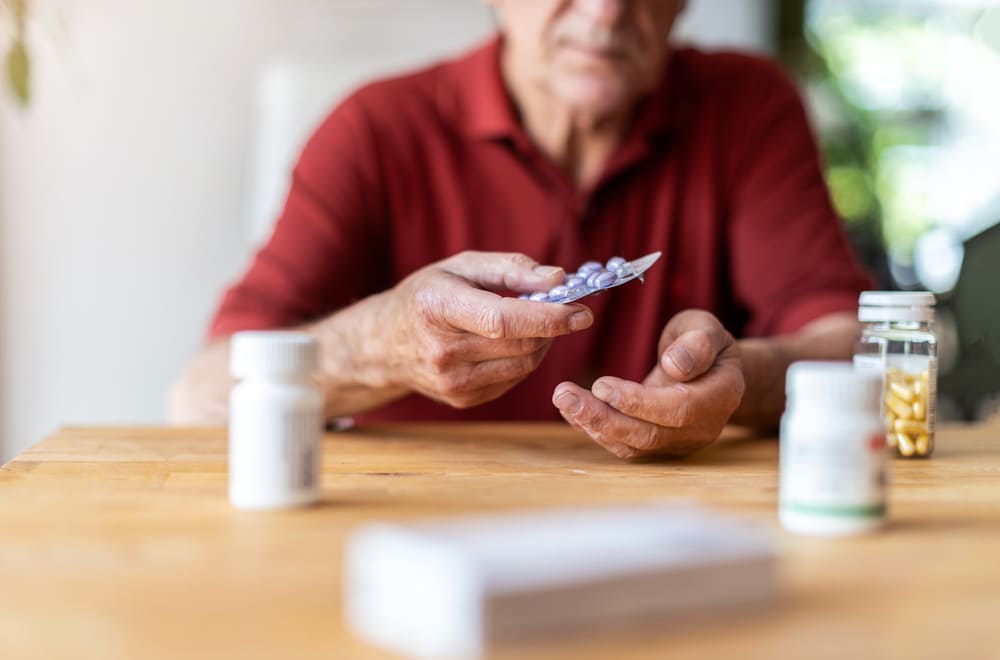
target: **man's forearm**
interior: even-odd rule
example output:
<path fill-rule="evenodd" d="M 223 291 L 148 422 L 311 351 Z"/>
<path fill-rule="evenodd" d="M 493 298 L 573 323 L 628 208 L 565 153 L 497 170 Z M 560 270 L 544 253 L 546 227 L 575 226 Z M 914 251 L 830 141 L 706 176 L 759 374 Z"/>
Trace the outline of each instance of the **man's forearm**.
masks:
<path fill-rule="evenodd" d="M 357 414 L 383 406 L 408 394 L 410 390 L 390 376 L 391 365 L 387 364 L 387 340 L 382 336 L 391 321 L 383 316 L 390 313 L 382 302 L 387 293 L 380 293 L 364 299 L 305 329 L 319 339 L 321 353 L 321 365 L 319 383 L 324 393 L 327 420 Z"/>
<path fill-rule="evenodd" d="M 327 419 L 353 415 L 384 405 L 407 394 L 406 389 L 389 381 L 377 357 L 380 352 L 376 345 L 381 323 L 379 316 L 379 296 L 372 296 L 317 322 L 297 329 L 315 336 L 320 345 L 321 367 L 318 382 L 324 393 Z M 170 419 L 176 423 L 201 424 L 225 424 L 228 418 L 228 396 L 234 382 L 229 373 L 230 339 L 224 337 L 208 345 L 196 356 L 172 390 L 170 398 Z"/>
<path fill-rule="evenodd" d="M 792 362 L 803 360 L 847 360 L 851 358 L 855 341 L 860 328 L 853 314 L 839 313 L 823 317 L 811 323 L 794 335 L 782 337 L 745 339 L 739 341 L 746 385 L 745 393 L 741 404 L 730 420 L 734 424 L 762 428 L 775 428 L 785 407 L 785 372 Z"/>

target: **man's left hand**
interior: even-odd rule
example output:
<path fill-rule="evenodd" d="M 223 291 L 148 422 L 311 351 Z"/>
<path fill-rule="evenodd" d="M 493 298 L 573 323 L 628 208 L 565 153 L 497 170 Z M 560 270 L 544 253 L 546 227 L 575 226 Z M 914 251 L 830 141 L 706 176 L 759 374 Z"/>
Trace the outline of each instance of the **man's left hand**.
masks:
<path fill-rule="evenodd" d="M 595 381 L 589 391 L 569 382 L 560 383 L 554 391 L 553 402 L 570 424 L 620 458 L 634 458 L 652 455 L 681 456 L 689 454 L 715 441 L 729 419 L 741 403 L 746 385 L 742 368 L 739 345 L 711 313 L 693 309 L 674 316 L 662 332 L 658 349 L 659 361 L 641 384 L 613 377 L 602 377 Z"/>

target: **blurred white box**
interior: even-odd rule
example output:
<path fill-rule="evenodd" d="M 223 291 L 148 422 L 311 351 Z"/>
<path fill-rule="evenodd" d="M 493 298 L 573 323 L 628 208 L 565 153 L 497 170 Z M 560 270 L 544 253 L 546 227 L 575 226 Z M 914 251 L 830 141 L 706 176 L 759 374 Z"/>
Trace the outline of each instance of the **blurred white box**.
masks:
<path fill-rule="evenodd" d="M 356 531 L 348 541 L 346 556 L 346 613 L 349 624 L 361 638 L 384 648 L 417 658 L 466 658 L 480 656 L 493 645 L 539 638 L 576 635 L 596 630 L 649 625 L 660 627 L 709 612 L 734 610 L 770 601 L 775 593 L 775 554 L 766 534 L 746 523 L 695 507 L 670 505 L 582 508 L 461 518 L 406 524 L 371 523 Z"/>

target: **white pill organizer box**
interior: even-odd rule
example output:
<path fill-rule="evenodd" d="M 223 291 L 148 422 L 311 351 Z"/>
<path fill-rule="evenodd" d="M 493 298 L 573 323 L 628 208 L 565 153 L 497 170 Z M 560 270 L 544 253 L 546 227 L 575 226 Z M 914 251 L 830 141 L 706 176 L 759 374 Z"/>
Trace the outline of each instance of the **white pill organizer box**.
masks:
<path fill-rule="evenodd" d="M 557 635 L 572 635 L 642 623 L 658 628 L 700 613 L 736 609 L 768 602 L 775 594 L 775 554 L 765 534 L 747 523 L 698 508 L 673 504 L 624 507 L 579 508 L 461 518 L 407 524 L 369 523 L 352 534 L 346 548 L 346 612 L 349 624 L 360 637 L 378 646 L 418 658 L 466 658 L 479 656 L 496 644 Z"/>

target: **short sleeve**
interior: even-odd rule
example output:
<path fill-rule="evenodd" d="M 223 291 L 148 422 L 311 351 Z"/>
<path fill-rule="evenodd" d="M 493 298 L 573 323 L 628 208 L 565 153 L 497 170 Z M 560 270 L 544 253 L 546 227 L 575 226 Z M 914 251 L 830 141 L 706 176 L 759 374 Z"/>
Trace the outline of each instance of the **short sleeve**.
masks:
<path fill-rule="evenodd" d="M 384 216 L 375 136 L 356 94 L 332 112 L 308 141 L 295 166 L 287 199 L 271 236 L 255 255 L 242 277 L 224 293 L 209 330 L 209 338 L 225 336 L 241 330 L 286 328 L 313 321 L 382 288 Z"/>
<path fill-rule="evenodd" d="M 834 312 L 856 310 L 858 293 L 872 284 L 856 260 L 841 223 L 832 206 L 822 173 L 818 150 L 795 85 L 774 66 L 760 61 L 742 81 L 744 116 L 748 118 L 732 135 L 728 177 L 730 194 L 729 254 L 731 282 L 738 303 L 750 316 L 743 333 L 751 337 L 792 333 L 818 317 Z"/>

